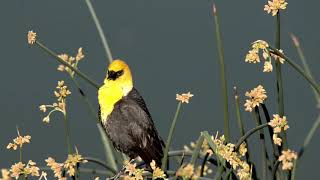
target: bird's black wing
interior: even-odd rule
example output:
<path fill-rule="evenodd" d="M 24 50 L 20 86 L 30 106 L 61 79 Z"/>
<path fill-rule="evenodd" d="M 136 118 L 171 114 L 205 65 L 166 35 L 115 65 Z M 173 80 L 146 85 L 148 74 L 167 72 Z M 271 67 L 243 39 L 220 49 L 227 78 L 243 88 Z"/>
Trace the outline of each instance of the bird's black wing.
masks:
<path fill-rule="evenodd" d="M 159 136 L 158 133 L 150 116 L 144 108 L 140 106 L 138 102 L 134 99 L 130 98 L 130 96 L 128 96 L 117 103 L 116 108 L 120 108 L 120 112 L 119 117 L 128 123 L 127 130 L 128 135 L 132 138 L 132 142 L 135 142 L 134 151 L 146 162 L 144 163 L 149 164 L 154 159 L 159 167 L 161 164 L 161 160 L 163 156 L 163 142 Z"/>

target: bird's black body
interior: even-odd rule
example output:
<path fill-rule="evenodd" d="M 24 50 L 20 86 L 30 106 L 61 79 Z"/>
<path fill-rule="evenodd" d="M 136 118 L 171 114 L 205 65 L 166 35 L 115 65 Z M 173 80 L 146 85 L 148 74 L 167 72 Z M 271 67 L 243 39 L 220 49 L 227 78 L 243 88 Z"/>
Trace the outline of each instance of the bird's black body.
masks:
<path fill-rule="evenodd" d="M 108 136 L 116 149 L 126 154 L 132 159 L 140 156 L 148 166 L 152 160 L 155 160 L 157 166 L 161 166 L 161 160 L 163 156 L 163 149 L 164 144 L 158 134 L 153 122 L 150 114 L 147 108 L 143 99 L 134 87 L 129 93 L 115 104 L 112 113 L 108 117 L 106 121 L 102 124 L 105 129 Z"/>

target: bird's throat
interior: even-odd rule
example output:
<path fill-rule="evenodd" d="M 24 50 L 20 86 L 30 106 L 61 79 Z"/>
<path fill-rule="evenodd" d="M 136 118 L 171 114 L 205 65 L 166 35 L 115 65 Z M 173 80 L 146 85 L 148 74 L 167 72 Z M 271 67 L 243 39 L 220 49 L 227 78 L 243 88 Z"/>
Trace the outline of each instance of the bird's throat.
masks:
<path fill-rule="evenodd" d="M 123 87 L 118 85 L 119 84 L 111 83 L 106 83 L 101 87 L 99 88 L 98 95 L 98 99 L 100 107 L 101 117 L 102 122 L 104 123 L 106 122 L 108 117 L 112 112 L 116 103 L 129 93 L 130 90 L 131 92 L 132 86 L 131 88 L 126 86 Z"/>

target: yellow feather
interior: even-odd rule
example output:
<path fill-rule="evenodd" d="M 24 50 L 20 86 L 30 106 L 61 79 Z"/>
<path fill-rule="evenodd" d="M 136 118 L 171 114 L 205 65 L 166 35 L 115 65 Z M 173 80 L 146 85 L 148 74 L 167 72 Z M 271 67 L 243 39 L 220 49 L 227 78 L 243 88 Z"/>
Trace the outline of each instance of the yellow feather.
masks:
<path fill-rule="evenodd" d="M 124 61 L 120 60 L 115 60 L 109 65 L 108 70 L 119 71 L 119 70 L 123 70 L 123 75 L 119 77 L 119 78 L 115 80 L 111 80 L 106 77 L 104 81 L 104 85 L 103 86 L 99 88 L 98 95 L 98 99 L 100 107 L 101 115 L 101 119 L 104 123 L 106 121 L 108 117 L 112 112 L 114 108 L 114 105 L 125 96 L 132 90 L 133 86 L 132 78 L 130 70 L 128 66 Z"/>

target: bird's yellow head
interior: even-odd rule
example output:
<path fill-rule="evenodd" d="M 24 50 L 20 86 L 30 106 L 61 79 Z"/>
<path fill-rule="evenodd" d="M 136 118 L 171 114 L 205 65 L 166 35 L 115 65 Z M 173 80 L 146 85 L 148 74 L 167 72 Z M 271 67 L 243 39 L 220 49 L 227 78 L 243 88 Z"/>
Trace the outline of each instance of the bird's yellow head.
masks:
<path fill-rule="evenodd" d="M 126 96 L 132 89 L 133 88 L 133 84 L 131 72 L 129 67 L 124 61 L 120 60 L 114 60 L 109 66 L 107 72 L 106 77 L 104 81 L 104 85 L 103 86 L 99 88 L 98 95 L 99 104 L 101 109 L 101 115 L 102 121 L 105 121 L 114 108 L 114 104 L 119 101 L 122 97 Z"/>

